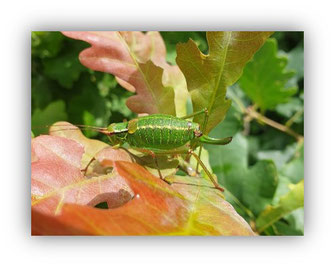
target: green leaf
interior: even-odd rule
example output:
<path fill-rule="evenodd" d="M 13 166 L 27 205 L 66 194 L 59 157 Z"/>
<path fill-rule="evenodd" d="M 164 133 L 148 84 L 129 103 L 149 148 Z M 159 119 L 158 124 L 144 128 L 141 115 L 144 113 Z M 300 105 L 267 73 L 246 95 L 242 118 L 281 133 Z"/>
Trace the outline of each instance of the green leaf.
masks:
<path fill-rule="evenodd" d="M 304 206 L 304 180 L 295 185 L 291 184 L 290 186 L 290 190 L 287 194 L 280 198 L 280 200 L 278 204 L 274 206 L 268 206 L 259 216 L 256 221 L 256 227 L 260 233 L 284 216 L 290 213 L 295 210 Z"/>
<path fill-rule="evenodd" d="M 304 107 L 303 100 L 299 97 L 291 97 L 291 98 L 287 103 L 279 104 L 275 108 L 277 113 L 287 118 L 291 118 L 296 112 L 301 111 L 302 111 Z M 303 118 L 303 116 L 301 116 L 294 122 L 302 122 Z"/>
<path fill-rule="evenodd" d="M 240 134 L 238 134 L 233 137 L 233 141 L 228 145 L 224 146 L 206 146 L 210 155 L 210 161 L 213 171 L 217 175 L 219 182 L 245 206 L 249 209 L 256 215 L 260 213 L 265 207 L 271 203 L 277 187 L 278 177 L 276 167 L 272 161 L 266 160 L 258 161 L 256 165 L 252 166 L 248 166 L 248 144 L 246 138 Z M 212 133 L 215 138 L 222 131 L 217 127 Z M 236 206 L 237 203 L 227 195 L 227 199 L 230 201 Z"/>
<path fill-rule="evenodd" d="M 52 79 L 57 80 L 59 84 L 68 89 L 72 88 L 74 82 L 78 80 L 81 72 L 86 70 L 80 63 L 75 53 L 69 49 L 66 53 L 54 58 L 46 59 L 43 61 L 45 74 Z"/>
<path fill-rule="evenodd" d="M 32 40 L 32 55 L 41 58 L 48 58 L 53 57 L 57 55 L 61 48 L 63 43 L 64 37 L 60 32 L 39 32 L 33 31 L 31 36 Z"/>
<path fill-rule="evenodd" d="M 297 90 L 296 86 L 287 87 L 287 81 L 294 76 L 295 72 L 293 71 L 286 70 L 287 63 L 288 61 L 287 56 L 279 56 L 277 50 L 277 41 L 274 39 L 269 39 L 259 51 L 255 55 L 253 60 L 245 67 L 243 75 L 239 81 L 240 86 L 252 101 L 260 107 L 262 111 L 269 109 L 274 109 L 278 104 L 287 102 L 291 96 L 295 94 Z"/>
<path fill-rule="evenodd" d="M 304 145 L 302 144 L 303 145 L 299 146 L 292 160 L 285 165 L 281 170 L 281 174 L 289 178 L 292 183 L 296 183 L 300 181 L 304 178 Z"/>
<path fill-rule="evenodd" d="M 257 152 L 257 158 L 260 160 L 265 160 L 263 159 L 272 160 L 276 165 L 278 170 L 279 170 L 288 162 L 289 162 L 294 155 L 296 151 L 297 147 L 297 143 L 293 143 L 295 144 L 289 145 L 284 149 L 280 150 L 262 150 Z"/>
<path fill-rule="evenodd" d="M 45 77 L 41 75 L 35 75 L 37 76 L 32 76 L 32 81 L 31 79 L 32 85 L 31 89 L 32 95 L 32 109 L 34 112 L 35 108 L 45 108 L 51 101 L 52 103 L 52 92 L 53 90 L 57 90 L 57 88 L 54 83 Z"/>
<path fill-rule="evenodd" d="M 197 45 L 194 41 L 190 40 L 185 44 L 177 44 L 177 57 L 176 62 L 184 74 L 187 82 L 188 89 L 191 94 L 194 112 L 207 108 L 209 112 L 209 117 L 206 129 L 204 130 L 205 134 L 209 133 L 224 117 L 232 101 L 226 99 L 226 88 L 236 82 L 241 75 L 245 65 L 252 57 L 256 51 L 260 48 L 271 33 L 269 32 L 207 32 L 207 37 L 209 48 L 209 54 L 205 55 L 198 49 Z M 203 125 L 204 116 L 198 116 L 195 121 Z"/>
<path fill-rule="evenodd" d="M 288 53 L 288 61 L 287 68 L 295 70 L 296 72 L 295 76 L 293 78 L 295 82 L 299 81 L 304 75 L 304 49 L 302 44 L 300 44 L 298 45 Z"/>
<path fill-rule="evenodd" d="M 79 80 L 75 85 L 72 91 L 77 92 L 78 89 L 80 93 L 73 94 L 73 97 L 71 97 L 67 108 L 68 112 L 71 122 L 79 124 L 85 124 L 97 126 L 101 127 L 105 127 L 109 124 L 109 120 L 111 112 L 107 107 L 108 103 L 108 99 L 101 96 L 96 89 L 96 84 L 91 82 L 89 76 L 82 76 Z M 94 135 L 93 131 L 89 136 L 93 136 Z M 87 131 L 84 132 L 87 133 Z"/>
<path fill-rule="evenodd" d="M 64 101 L 60 100 L 52 102 L 43 110 L 39 109 L 36 109 L 33 114 L 32 117 L 32 128 L 35 135 L 36 136 L 37 136 L 44 133 L 44 134 L 48 132 L 48 128 L 44 126 L 50 125 L 57 121 L 62 121 L 67 120 L 67 114 L 65 110 L 65 105 Z"/>
<path fill-rule="evenodd" d="M 176 64 L 175 60 L 177 55 L 176 50 L 176 46 L 178 42 L 186 42 L 190 39 L 194 40 L 198 46 L 201 51 L 205 51 L 209 48 L 208 47 L 206 40 L 206 32 L 187 32 L 189 31 L 174 32 L 168 31 L 170 32 L 160 32 L 164 40 L 167 49 L 167 53 L 166 58 L 168 62 L 172 64 Z"/>
<path fill-rule="evenodd" d="M 220 128 L 220 133 L 218 133 L 218 138 L 221 138 L 227 136 L 234 136 L 235 134 L 243 129 L 243 115 L 240 111 L 236 103 L 232 101 L 232 104 L 226 115 L 225 119 L 219 123 L 216 127 L 218 127 L 219 130 Z M 215 130 L 216 129 L 212 130 L 215 131 Z"/>
<path fill-rule="evenodd" d="M 304 235 L 303 221 L 304 217 L 304 210 L 303 208 L 299 208 L 288 215 L 284 217 L 286 221 L 280 220 L 273 224 L 273 228 L 274 226 L 276 230 L 275 235 L 288 236 L 299 236 Z M 302 224 L 302 228 L 300 228 L 300 224 Z"/>

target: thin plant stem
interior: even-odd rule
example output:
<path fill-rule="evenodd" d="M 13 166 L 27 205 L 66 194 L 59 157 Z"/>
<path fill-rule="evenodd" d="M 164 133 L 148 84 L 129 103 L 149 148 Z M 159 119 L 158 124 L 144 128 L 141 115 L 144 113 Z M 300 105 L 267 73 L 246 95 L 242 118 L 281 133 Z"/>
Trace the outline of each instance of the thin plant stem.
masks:
<path fill-rule="evenodd" d="M 252 107 L 247 108 L 239 98 L 239 97 L 235 95 L 236 94 L 232 92 L 230 97 L 233 99 L 238 106 L 242 113 L 246 115 L 247 117 L 247 122 L 249 123 L 252 119 L 256 119 L 270 126 L 279 130 L 296 138 L 299 143 L 300 143 L 304 140 L 303 136 L 297 133 L 290 128 L 291 125 L 287 125 L 289 121 L 284 125 L 270 119 L 261 114 L 256 111 L 257 107 L 256 105 Z M 298 112 L 291 118 L 293 121 L 299 117 L 303 112 L 303 108 L 298 114 Z"/>
<path fill-rule="evenodd" d="M 304 138 L 304 137 L 294 131 L 290 128 L 277 122 L 270 119 L 264 116 L 251 108 L 247 108 L 245 113 L 253 118 L 258 120 L 270 126 L 288 134 L 296 138 L 298 142 L 301 142 Z"/>
<path fill-rule="evenodd" d="M 285 126 L 290 127 L 291 127 L 291 126 L 303 113 L 303 108 L 299 110 L 285 123 Z"/>

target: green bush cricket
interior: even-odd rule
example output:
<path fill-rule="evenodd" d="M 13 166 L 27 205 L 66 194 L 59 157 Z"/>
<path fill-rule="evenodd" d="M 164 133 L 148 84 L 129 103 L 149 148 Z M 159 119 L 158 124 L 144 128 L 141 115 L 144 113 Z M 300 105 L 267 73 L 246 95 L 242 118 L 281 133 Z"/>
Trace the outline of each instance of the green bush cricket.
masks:
<path fill-rule="evenodd" d="M 202 144 L 208 144 L 225 145 L 231 142 L 232 137 L 228 137 L 221 139 L 212 138 L 203 134 L 199 124 L 185 119 L 205 113 L 205 125 L 208 115 L 207 109 L 205 109 L 187 116 L 180 118 L 175 117 L 171 115 L 161 114 L 154 114 L 136 118 L 131 120 L 118 123 L 112 123 L 106 128 L 93 127 L 81 125 L 82 127 L 91 129 L 106 134 L 115 148 L 120 147 L 127 142 L 131 148 L 153 156 L 160 178 L 165 181 L 161 174 L 156 155 L 170 155 L 187 154 L 194 157 L 201 166 L 213 183 L 217 190 L 224 191 L 213 177 L 200 158 Z M 200 145 L 200 150 L 198 156 L 193 150 Z M 95 159 L 93 157 L 84 170 L 86 172 L 87 168 Z"/>

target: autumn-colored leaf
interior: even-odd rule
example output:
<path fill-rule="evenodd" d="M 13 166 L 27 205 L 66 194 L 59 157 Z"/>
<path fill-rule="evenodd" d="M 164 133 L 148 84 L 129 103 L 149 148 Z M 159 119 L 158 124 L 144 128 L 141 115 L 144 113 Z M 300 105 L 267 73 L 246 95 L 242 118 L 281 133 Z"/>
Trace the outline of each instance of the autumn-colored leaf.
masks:
<path fill-rule="evenodd" d="M 61 212 L 62 206 L 66 203 L 73 203 L 85 205 L 96 205 L 102 202 L 113 203 L 112 206 L 119 205 L 131 198 L 132 192 L 122 178 L 115 173 L 93 177 L 90 179 L 86 179 L 81 171 L 81 158 L 84 152 L 84 146 L 70 139 L 60 137 L 43 135 L 33 139 L 32 144 L 35 160 L 32 164 L 32 180 L 31 184 L 32 196 L 32 207 L 36 210 L 49 214 L 55 215 Z"/>
<path fill-rule="evenodd" d="M 82 64 L 91 69 L 110 73 L 116 76 L 118 82 L 125 88 L 131 91 L 136 91 L 136 95 L 131 97 L 127 101 L 127 106 L 133 111 L 137 113 L 147 113 L 151 114 L 156 113 L 170 114 L 175 115 L 174 94 L 174 89 L 169 85 L 175 85 L 180 79 L 180 70 L 167 64 L 165 60 L 166 52 L 164 43 L 158 32 L 149 32 L 145 34 L 141 32 L 62 32 L 68 37 L 85 41 L 93 46 L 81 52 L 79 58 Z M 182 90 L 185 92 L 186 88 L 179 86 L 178 92 Z M 173 81 L 174 72 L 177 80 Z M 163 71 L 165 76 L 163 79 Z"/>
<path fill-rule="evenodd" d="M 90 176 L 84 176 L 82 172 L 81 156 L 90 149 L 90 143 L 96 140 L 82 139 L 76 129 L 71 139 L 58 136 L 42 136 L 32 139 L 32 152 L 34 160 L 32 164 L 32 234 L 37 235 L 254 235 L 250 227 L 236 212 L 229 203 L 225 201 L 222 193 L 213 188 L 212 184 L 203 178 L 172 176 L 168 178 L 172 186 L 152 174 L 143 167 L 136 163 L 128 162 L 118 154 L 118 150 L 111 154 L 105 153 L 104 158 L 113 161 L 114 170 L 107 174 L 92 171 Z M 109 209 L 100 209 L 93 207 L 102 202 L 107 202 Z M 54 131 L 51 133 L 61 135 L 61 131 Z M 103 152 L 111 148 L 103 148 Z"/>
<path fill-rule="evenodd" d="M 207 37 L 209 48 L 209 54 L 205 55 L 198 49 L 197 45 L 194 41 L 190 40 L 185 44 L 177 44 L 177 56 L 176 61 L 186 78 L 188 89 L 191 95 L 194 111 L 199 111 L 207 108 L 209 112 L 209 117 L 205 133 L 209 133 L 224 117 L 230 105 L 230 100 L 226 100 L 226 88 L 236 82 L 241 75 L 245 65 L 252 57 L 256 51 L 260 48 L 271 33 L 269 32 L 207 32 Z M 204 120 L 204 116 L 198 116 L 194 120 L 202 125 Z"/>

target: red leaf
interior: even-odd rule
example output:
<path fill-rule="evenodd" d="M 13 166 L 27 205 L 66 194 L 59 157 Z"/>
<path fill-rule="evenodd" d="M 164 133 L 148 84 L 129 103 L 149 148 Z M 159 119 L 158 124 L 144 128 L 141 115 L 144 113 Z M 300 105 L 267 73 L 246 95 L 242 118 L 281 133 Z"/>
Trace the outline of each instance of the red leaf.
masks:
<path fill-rule="evenodd" d="M 213 189 L 211 184 L 203 178 L 170 176 L 169 180 L 173 183 L 172 186 L 153 175 L 143 167 L 135 163 L 115 160 L 130 160 L 119 150 L 105 148 L 100 152 L 98 158 L 109 161 L 115 167 L 112 173 L 107 174 L 91 172 L 89 177 L 82 176 L 81 167 L 81 158 L 85 150 L 92 151 L 94 144 L 99 141 L 83 138 L 77 129 L 70 131 L 57 131 L 52 133 L 64 136 L 68 135 L 75 140 L 57 136 L 40 136 L 32 140 L 32 148 L 36 159 L 32 164 L 32 234 L 37 235 L 254 235 L 249 226 L 224 199 L 223 195 L 217 190 Z M 102 202 L 108 202 L 109 210 L 94 208 L 95 205 Z M 63 122 L 56 124 L 60 127 L 70 127 Z"/>

